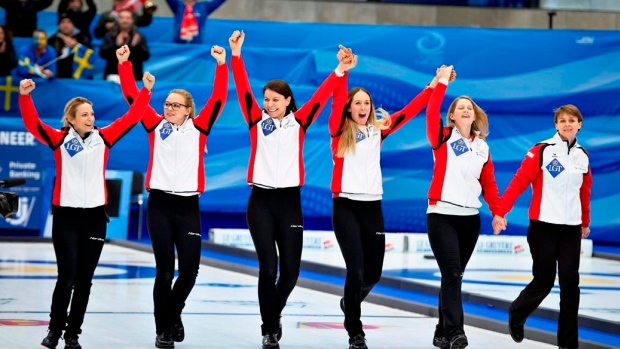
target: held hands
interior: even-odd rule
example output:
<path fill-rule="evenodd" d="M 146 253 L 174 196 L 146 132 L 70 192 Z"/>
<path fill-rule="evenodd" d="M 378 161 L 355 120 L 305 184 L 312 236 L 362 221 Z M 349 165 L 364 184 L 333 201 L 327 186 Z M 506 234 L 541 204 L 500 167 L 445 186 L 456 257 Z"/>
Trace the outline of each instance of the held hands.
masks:
<path fill-rule="evenodd" d="M 233 56 L 237 56 L 237 57 L 241 55 L 241 49 L 244 42 L 245 37 L 245 33 L 242 31 L 235 30 L 229 39 L 229 43 L 231 50 Z"/>
<path fill-rule="evenodd" d="M 357 63 L 358 57 L 352 53 L 352 49 L 342 46 L 344 45 L 339 45 L 339 52 L 337 53 L 337 57 L 339 61 L 338 65 L 337 70 L 344 73 L 344 72 L 349 70 L 355 67 Z"/>
<path fill-rule="evenodd" d="M 35 83 L 33 80 L 29 79 L 24 79 L 20 81 L 19 90 L 20 94 L 23 95 L 27 95 L 32 91 L 35 89 Z"/>
<path fill-rule="evenodd" d="M 143 76 L 143 80 L 144 86 L 147 90 L 152 91 L 153 86 L 155 82 L 155 76 L 154 76 L 148 72 L 145 72 Z"/>
<path fill-rule="evenodd" d="M 128 60 L 128 58 L 130 54 L 130 50 L 128 46 L 127 45 L 123 45 L 123 46 L 116 50 L 116 55 L 119 63 L 123 63 Z"/>
<path fill-rule="evenodd" d="M 224 64 L 226 60 L 226 52 L 224 48 L 220 46 L 214 45 L 211 49 L 211 54 L 216 60 L 218 64 Z"/>
<path fill-rule="evenodd" d="M 452 65 L 448 66 L 442 65 L 441 67 L 437 69 L 437 77 L 441 79 L 442 77 L 450 82 L 454 80 L 456 76 L 456 73 L 454 72 L 454 68 Z"/>
<path fill-rule="evenodd" d="M 442 78 L 441 74 L 445 73 L 444 72 L 444 69 L 448 68 L 450 68 L 445 65 L 442 65 L 442 66 L 436 69 L 436 75 L 430 83 L 429 86 L 430 88 L 434 88 L 437 84 L 438 83 L 440 78 Z M 447 77 L 449 83 L 452 83 L 456 78 L 456 72 L 453 67 L 454 66 L 449 66 L 453 68 L 448 79 Z"/>
<path fill-rule="evenodd" d="M 492 222 L 493 231 L 494 235 L 498 235 L 500 234 L 502 230 L 506 230 L 508 224 L 506 219 L 497 215 L 495 215 Z"/>

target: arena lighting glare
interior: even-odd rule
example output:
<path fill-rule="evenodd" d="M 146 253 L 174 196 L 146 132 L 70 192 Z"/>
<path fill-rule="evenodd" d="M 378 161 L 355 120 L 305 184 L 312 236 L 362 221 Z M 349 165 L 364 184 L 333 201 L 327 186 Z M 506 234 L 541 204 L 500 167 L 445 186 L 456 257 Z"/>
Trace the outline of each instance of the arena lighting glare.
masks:
<path fill-rule="evenodd" d="M 13 216 L 17 213 L 19 205 L 18 204 L 18 194 L 10 192 L 0 192 L 0 213 L 5 219 L 14 217 Z M 16 178 L 10 179 L 0 180 L 0 188 L 5 188 L 22 185 L 26 183 L 26 180 L 22 178 Z"/>

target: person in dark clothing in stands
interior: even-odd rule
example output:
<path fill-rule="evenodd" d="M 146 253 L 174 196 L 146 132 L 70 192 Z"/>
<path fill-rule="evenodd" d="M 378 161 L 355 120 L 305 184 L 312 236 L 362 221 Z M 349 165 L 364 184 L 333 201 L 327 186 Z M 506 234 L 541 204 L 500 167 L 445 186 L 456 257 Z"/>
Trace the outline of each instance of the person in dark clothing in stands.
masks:
<path fill-rule="evenodd" d="M 90 42 L 92 38 L 90 31 L 90 26 L 97 12 L 97 8 L 93 0 L 86 0 L 87 10 L 83 12 L 83 4 L 82 0 L 60 0 L 58 7 L 58 20 L 60 21 L 64 16 L 68 16 L 72 21 L 75 28 L 79 29 L 83 36 L 87 37 Z"/>
<path fill-rule="evenodd" d="M 57 53 L 57 57 L 64 56 L 64 58 L 60 58 L 56 63 L 57 72 L 56 77 L 61 78 L 72 78 L 74 70 L 74 54 L 73 50 L 79 45 L 83 45 L 91 48 L 90 41 L 81 31 L 75 27 L 70 16 L 65 13 L 60 17 L 58 25 L 58 31 L 48 40 L 48 44 L 55 48 Z"/>
<path fill-rule="evenodd" d="M 132 63 L 134 78 L 139 80 L 143 74 L 143 62 L 151 58 L 145 37 L 139 32 L 134 24 L 133 13 L 128 10 L 123 10 L 119 12 L 117 23 L 119 24 L 107 33 L 100 48 L 99 55 L 107 61 L 104 72 L 104 79 L 115 80 L 118 76 L 118 62 L 115 51 L 125 45 L 129 47 L 132 53 L 129 59 Z"/>
<path fill-rule="evenodd" d="M 12 40 L 12 33 L 7 29 L 5 25 L 0 24 L 0 76 L 7 76 L 11 74 L 11 70 L 17 66 L 17 60 L 15 51 Z"/>
<path fill-rule="evenodd" d="M 112 0 L 112 9 L 101 13 L 97 24 L 93 31 L 96 38 L 102 38 L 115 26 L 119 11 L 121 11 L 116 9 L 125 1 L 123 0 Z M 157 10 L 157 6 L 150 1 L 146 1 L 143 6 L 141 15 L 132 10 L 132 13 L 136 27 L 144 27 L 149 26 L 152 22 L 154 12 Z"/>
<path fill-rule="evenodd" d="M 31 37 L 37 26 L 37 13 L 47 8 L 52 4 L 53 0 L 0 0 L 0 7 L 5 9 L 6 26 L 12 33 L 14 37 Z"/>

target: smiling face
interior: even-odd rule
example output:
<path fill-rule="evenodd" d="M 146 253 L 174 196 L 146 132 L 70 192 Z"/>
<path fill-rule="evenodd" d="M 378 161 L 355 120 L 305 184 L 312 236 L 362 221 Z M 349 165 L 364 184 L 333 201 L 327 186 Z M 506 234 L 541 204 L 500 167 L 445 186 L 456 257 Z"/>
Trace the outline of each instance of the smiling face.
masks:
<path fill-rule="evenodd" d="M 291 97 L 286 97 L 279 93 L 269 89 L 266 89 L 264 93 L 263 107 L 269 116 L 276 119 L 282 119 L 286 114 L 287 108 L 291 101 Z"/>
<path fill-rule="evenodd" d="M 169 94 L 164 102 L 164 116 L 166 120 L 173 124 L 177 125 L 181 125 L 189 115 L 191 110 L 191 106 L 188 106 L 186 98 L 182 95 L 178 93 L 173 92 Z"/>
<path fill-rule="evenodd" d="M 369 94 L 362 90 L 358 90 L 352 97 L 350 101 L 348 110 L 351 116 L 351 119 L 356 123 L 360 125 L 366 125 L 371 114 L 373 110 L 372 100 Z"/>
<path fill-rule="evenodd" d="M 576 137 L 577 132 L 581 129 L 582 125 L 582 121 L 580 121 L 579 117 L 565 112 L 562 112 L 556 117 L 555 126 L 561 138 L 568 141 L 572 143 Z"/>
<path fill-rule="evenodd" d="M 460 98 L 453 102 L 449 109 L 448 116 L 450 125 L 454 125 L 460 129 L 469 129 L 476 118 L 475 110 L 474 105 L 472 101 L 466 98 Z"/>
<path fill-rule="evenodd" d="M 69 117 L 68 120 L 78 134 L 83 138 L 87 134 L 93 130 L 95 118 L 93 109 L 91 104 L 87 103 L 83 103 L 77 106 L 75 115 L 73 117 Z"/>

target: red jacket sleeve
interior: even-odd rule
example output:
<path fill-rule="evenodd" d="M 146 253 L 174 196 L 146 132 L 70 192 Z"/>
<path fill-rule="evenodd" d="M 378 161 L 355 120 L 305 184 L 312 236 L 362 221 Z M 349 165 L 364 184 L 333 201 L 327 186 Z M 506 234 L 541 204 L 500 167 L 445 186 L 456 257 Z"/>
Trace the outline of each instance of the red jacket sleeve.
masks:
<path fill-rule="evenodd" d="M 501 212 L 500 205 L 500 200 L 499 191 L 494 174 L 494 163 L 493 165 L 491 154 L 489 153 L 488 161 L 484 164 L 481 173 L 480 177 L 480 181 L 482 189 L 482 194 L 484 199 L 487 203 L 490 209 L 493 216 Z"/>
<path fill-rule="evenodd" d="M 411 100 L 407 106 L 397 112 L 393 113 L 390 117 L 392 120 L 391 127 L 388 129 L 382 131 L 383 137 L 385 138 L 390 134 L 395 132 L 416 116 L 424 107 L 428 103 L 433 91 L 433 89 L 426 87 L 415 97 Z"/>
<path fill-rule="evenodd" d="M 217 64 L 214 80 L 214 87 L 211 96 L 202 109 L 198 117 L 194 120 L 194 124 L 199 128 L 204 130 L 208 135 L 213 125 L 221 113 L 227 98 L 228 90 L 228 67 L 226 63 L 223 64 Z"/>
<path fill-rule="evenodd" d="M 426 112 L 426 128 L 427 138 L 432 148 L 435 149 L 441 145 L 441 141 L 444 136 L 444 129 L 440 114 L 441 106 L 447 87 L 445 84 L 440 82 L 434 87 Z"/>
<path fill-rule="evenodd" d="M 110 148 L 134 126 L 140 121 L 150 100 L 151 92 L 144 87 L 139 93 L 127 112 L 121 117 L 117 119 L 109 125 L 100 129 L 99 130 L 101 136 L 104 140 L 109 148 Z"/>
<path fill-rule="evenodd" d="M 327 101 L 329 99 L 340 82 L 341 78 L 337 76 L 335 72 L 332 71 L 322 83 L 311 97 L 311 99 L 295 112 L 295 117 L 299 122 L 304 130 L 305 131 L 314 122 L 321 112 Z"/>
<path fill-rule="evenodd" d="M 39 141 L 51 148 L 54 148 L 59 145 L 62 141 L 66 132 L 51 127 L 41 121 L 30 94 L 26 95 L 19 94 L 19 105 L 25 128 Z"/>
<path fill-rule="evenodd" d="M 510 211 L 517 199 L 536 178 L 541 173 L 540 164 L 541 150 L 542 144 L 538 144 L 529 150 L 516 173 L 503 194 L 501 200 L 500 211 L 496 213 L 502 217 Z"/>
<path fill-rule="evenodd" d="M 244 63 L 241 56 L 235 56 L 233 55 L 231 59 L 231 65 L 239 103 L 243 115 L 248 125 L 253 125 L 262 117 L 262 111 L 255 99 L 252 92 Z"/>
<path fill-rule="evenodd" d="M 581 220 L 582 220 L 581 227 L 589 227 L 590 223 L 590 207 L 591 187 L 593 183 L 592 173 L 590 167 L 588 167 L 588 172 L 584 176 L 582 185 L 580 189 L 580 198 L 582 215 Z"/>
<path fill-rule="evenodd" d="M 328 124 L 330 136 L 334 137 L 340 135 L 343 129 L 346 122 L 346 118 L 344 115 L 344 109 L 346 106 L 348 98 L 348 72 L 345 72 L 343 78 L 339 80 L 339 83 L 333 92 L 332 103 L 332 109 L 330 114 Z"/>
<path fill-rule="evenodd" d="M 127 102 L 131 105 L 138 96 L 139 92 L 133 73 L 132 63 L 129 60 L 118 64 L 118 69 L 123 96 Z M 151 130 L 158 125 L 162 118 L 150 105 L 147 105 L 146 109 L 142 118 L 142 122 L 146 130 Z"/>

